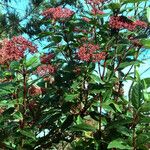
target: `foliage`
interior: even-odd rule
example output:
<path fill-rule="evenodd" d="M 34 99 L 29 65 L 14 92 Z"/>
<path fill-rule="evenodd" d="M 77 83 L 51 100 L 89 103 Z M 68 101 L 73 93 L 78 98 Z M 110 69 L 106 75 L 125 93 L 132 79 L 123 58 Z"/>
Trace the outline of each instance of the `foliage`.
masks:
<path fill-rule="evenodd" d="M 141 79 L 138 68 L 142 62 L 139 57 L 141 52 L 150 46 L 149 35 L 149 14 L 148 1 L 144 0 L 121 0 L 117 2 L 112 0 L 105 0 L 98 1 L 90 0 L 88 4 L 86 0 L 66 1 L 63 0 L 59 1 L 53 0 L 49 1 L 43 0 L 38 1 L 34 0 L 31 5 L 37 10 L 31 16 L 26 25 L 21 27 L 24 30 L 20 33 L 15 30 L 16 26 L 12 26 L 12 33 L 7 32 L 3 35 L 10 38 L 19 34 L 26 33 L 30 37 L 35 37 L 36 42 L 46 43 L 46 46 L 42 49 L 46 52 L 43 54 L 39 51 L 31 55 L 28 51 L 30 47 L 26 48 L 27 51 L 23 53 L 23 57 L 6 62 L 0 65 L 0 131 L 1 135 L 0 146 L 1 149 L 36 149 L 65 149 L 97 150 L 114 149 L 119 150 L 123 149 L 138 150 L 148 150 L 150 142 L 150 129 L 149 125 L 150 121 L 150 95 L 149 91 L 150 83 L 150 78 Z M 128 96 L 124 94 L 125 89 L 124 83 L 128 81 L 132 81 Z M 61 14 L 69 9 L 73 11 L 69 14 Z M 47 11 L 45 16 L 42 12 L 54 6 L 54 8 Z M 4 41 L 1 41 L 1 52 L 3 49 Z M 7 19 L 2 15 L 0 21 Z M 15 47 L 23 46 L 18 42 Z M 111 20 L 111 17 L 117 17 L 117 20 Z M 2 58 L 3 52 L 0 56 Z"/>

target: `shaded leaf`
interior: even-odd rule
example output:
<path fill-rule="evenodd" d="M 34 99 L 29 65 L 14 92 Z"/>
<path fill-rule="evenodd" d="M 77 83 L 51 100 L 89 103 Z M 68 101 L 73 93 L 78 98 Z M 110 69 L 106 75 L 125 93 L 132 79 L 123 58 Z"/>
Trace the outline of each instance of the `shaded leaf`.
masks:
<path fill-rule="evenodd" d="M 73 119 L 74 119 L 73 115 L 69 115 L 63 123 L 61 127 L 62 131 L 63 130 L 67 128 L 73 123 Z"/>
<path fill-rule="evenodd" d="M 143 44 L 144 47 L 146 48 L 150 48 L 150 39 L 144 39 L 140 40 L 140 43 Z"/>
<path fill-rule="evenodd" d="M 147 10 L 147 17 L 149 23 L 150 21 L 150 7 L 148 7 Z"/>
<path fill-rule="evenodd" d="M 135 3 L 147 1 L 148 0 L 121 0 L 121 2 L 128 3 Z"/>
<path fill-rule="evenodd" d="M 35 134 L 30 130 L 19 130 L 20 133 L 25 136 L 34 140 L 36 139 L 35 136 Z"/>
<path fill-rule="evenodd" d="M 108 147 L 106 148 L 110 149 L 114 148 L 121 149 L 126 150 L 124 149 L 129 150 L 127 149 L 131 150 L 133 148 L 128 145 L 127 144 L 124 140 L 120 139 L 117 139 L 109 143 Z"/>
<path fill-rule="evenodd" d="M 150 112 L 150 102 L 148 103 L 146 102 L 141 106 L 140 111 L 141 112 Z"/>
<path fill-rule="evenodd" d="M 143 96 L 141 83 L 138 82 L 137 84 L 133 86 L 131 96 L 131 101 L 133 106 L 137 109 L 141 106 Z"/>
<path fill-rule="evenodd" d="M 96 128 L 90 125 L 83 123 L 81 124 L 79 124 L 72 127 L 71 130 L 76 131 L 96 131 Z"/>

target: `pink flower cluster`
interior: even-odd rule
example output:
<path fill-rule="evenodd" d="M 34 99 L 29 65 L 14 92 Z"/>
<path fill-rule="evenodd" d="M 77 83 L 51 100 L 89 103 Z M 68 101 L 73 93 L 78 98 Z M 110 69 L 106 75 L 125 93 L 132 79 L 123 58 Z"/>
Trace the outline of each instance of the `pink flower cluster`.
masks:
<path fill-rule="evenodd" d="M 59 6 L 59 7 L 54 8 L 50 8 L 44 11 L 43 11 L 42 15 L 48 18 L 51 18 L 55 20 L 62 19 L 70 18 L 74 13 L 73 11 L 67 8 L 63 8 Z"/>
<path fill-rule="evenodd" d="M 54 59 L 54 54 L 52 53 L 48 54 L 44 54 L 44 55 L 40 57 L 40 60 L 42 64 L 46 64 L 50 63 L 50 61 L 53 57 Z"/>
<path fill-rule="evenodd" d="M 134 23 L 135 25 L 141 27 L 146 28 L 148 26 L 147 23 L 139 20 L 136 20 Z"/>
<path fill-rule="evenodd" d="M 101 60 L 105 59 L 106 54 L 105 52 L 101 52 L 97 53 L 97 51 L 101 48 L 97 45 L 91 44 L 84 44 L 84 45 L 80 47 L 78 53 L 78 57 L 82 60 L 88 62 L 90 61 L 95 62 L 99 62 Z"/>
<path fill-rule="evenodd" d="M 38 86 L 31 86 L 28 91 L 30 96 L 33 96 L 42 94 L 42 89 Z"/>
<path fill-rule="evenodd" d="M 30 42 L 23 37 L 21 36 L 17 36 L 19 37 L 13 37 L 12 39 L 8 40 L 9 39 L 4 39 L 0 44 L 1 45 L 0 52 L 0 64 L 5 64 L 7 62 L 15 60 L 18 60 L 24 57 L 24 52 L 27 50 L 29 50 L 30 53 L 35 53 L 37 51 L 37 47 L 35 46 Z"/>
<path fill-rule="evenodd" d="M 49 64 L 47 65 L 48 64 L 44 64 L 40 66 L 36 69 L 36 73 L 40 76 L 42 76 L 54 73 L 55 71 L 55 70 L 54 66 L 53 66 Z"/>
<path fill-rule="evenodd" d="M 141 44 L 139 39 L 137 39 L 131 35 L 129 35 L 128 38 L 133 45 L 138 47 L 142 47 L 142 44 Z"/>
<path fill-rule="evenodd" d="M 81 33 L 86 33 L 84 34 L 88 33 L 88 30 L 76 27 L 74 28 L 74 32 Z"/>
<path fill-rule="evenodd" d="M 106 0 L 87 0 L 87 3 L 93 5 L 97 5 L 105 1 Z"/>
<path fill-rule="evenodd" d="M 86 22 L 90 22 L 90 19 L 86 17 L 83 17 L 82 20 Z"/>
<path fill-rule="evenodd" d="M 132 31 L 133 30 L 134 30 L 138 27 L 144 28 L 147 27 L 147 23 L 146 23 L 142 21 L 138 20 L 134 22 L 123 16 L 112 16 L 110 19 L 109 24 L 111 28 L 118 29 L 123 29 L 124 28 Z"/>
<path fill-rule="evenodd" d="M 101 15 L 106 14 L 104 12 L 96 8 L 93 8 L 91 11 L 93 15 L 97 15 L 97 14 Z"/>

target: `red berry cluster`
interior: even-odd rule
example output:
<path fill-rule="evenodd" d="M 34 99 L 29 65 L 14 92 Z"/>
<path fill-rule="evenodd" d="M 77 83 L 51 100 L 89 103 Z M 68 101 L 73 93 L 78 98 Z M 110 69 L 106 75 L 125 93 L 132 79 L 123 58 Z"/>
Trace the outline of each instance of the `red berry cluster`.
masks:
<path fill-rule="evenodd" d="M 31 86 L 28 91 L 30 96 L 33 96 L 42 94 L 42 89 L 38 86 Z"/>
<path fill-rule="evenodd" d="M 90 19 L 86 17 L 83 17 L 82 20 L 86 22 L 90 22 Z"/>
<path fill-rule="evenodd" d="M 18 60 L 24 57 L 24 54 L 27 49 L 30 53 L 34 54 L 32 53 L 35 53 L 37 51 L 37 47 L 35 46 L 30 42 L 23 37 L 21 36 L 17 36 L 19 37 L 13 37 L 12 39 L 8 40 L 9 39 L 4 39 L 0 44 L 1 45 L 0 52 L 0 64 L 4 64 L 10 62 L 8 61 Z"/>
<path fill-rule="evenodd" d="M 135 25 L 141 27 L 146 28 L 148 26 L 147 23 L 139 20 L 136 20 L 134 23 Z"/>
<path fill-rule="evenodd" d="M 59 6 L 59 7 L 54 8 L 50 8 L 44 11 L 43 11 L 42 15 L 46 17 L 51 18 L 55 20 L 62 19 L 70 18 L 74 13 L 73 11 L 67 8 L 63 8 Z"/>
<path fill-rule="evenodd" d="M 97 5 L 107 0 L 87 0 L 87 3 L 93 5 Z"/>
<path fill-rule="evenodd" d="M 144 28 L 147 27 L 147 23 L 146 23 L 142 21 L 138 20 L 134 22 L 130 20 L 126 17 L 122 16 L 111 16 L 109 22 L 110 27 L 116 29 L 126 29 L 131 30 L 131 31 L 136 29 L 138 27 Z"/>
<path fill-rule="evenodd" d="M 40 60 L 42 64 L 49 64 L 52 58 L 54 58 L 54 54 L 52 53 L 48 53 L 50 54 L 44 54 L 44 55 L 40 57 Z"/>
<path fill-rule="evenodd" d="M 104 12 L 96 8 L 93 8 L 91 11 L 93 15 L 97 15 L 97 14 L 101 15 L 106 14 Z"/>
<path fill-rule="evenodd" d="M 101 48 L 97 45 L 91 44 L 84 44 L 84 45 L 80 47 L 78 53 L 78 57 L 82 60 L 88 62 L 90 61 L 95 62 L 99 62 L 101 60 L 105 59 L 106 53 L 104 52 L 96 52 Z"/>
<path fill-rule="evenodd" d="M 40 66 L 39 66 L 36 71 L 36 73 L 40 76 L 42 76 L 54 73 L 55 71 L 55 70 L 54 66 L 53 66 L 49 64 L 44 64 Z"/>

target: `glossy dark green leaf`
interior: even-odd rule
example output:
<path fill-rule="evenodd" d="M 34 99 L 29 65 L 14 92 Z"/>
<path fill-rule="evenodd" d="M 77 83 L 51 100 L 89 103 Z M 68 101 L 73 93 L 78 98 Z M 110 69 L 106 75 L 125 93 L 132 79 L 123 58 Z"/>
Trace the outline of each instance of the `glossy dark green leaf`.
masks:
<path fill-rule="evenodd" d="M 138 145 L 147 144 L 150 140 L 150 136 L 149 135 L 145 133 L 142 133 L 138 135 L 137 138 L 137 142 L 136 140 L 137 144 Z"/>
<path fill-rule="evenodd" d="M 97 121 L 99 121 L 99 117 L 100 117 L 99 113 L 93 111 L 88 114 L 92 117 L 91 118 Z"/>
<path fill-rule="evenodd" d="M 145 102 L 145 103 L 141 105 L 143 106 L 141 106 L 139 111 L 142 112 L 150 112 L 150 102 Z"/>
<path fill-rule="evenodd" d="M 15 108 L 14 107 L 10 107 L 10 108 L 3 112 L 3 115 L 10 115 L 14 112 Z"/>
<path fill-rule="evenodd" d="M 68 115 L 65 121 L 64 121 L 61 127 L 62 130 L 64 130 L 70 126 L 72 125 L 74 118 L 74 116 L 73 115 L 69 115 L 69 117 Z"/>
<path fill-rule="evenodd" d="M 150 48 L 150 39 L 141 39 L 140 41 L 141 45 L 142 43 L 145 48 Z"/>
<path fill-rule="evenodd" d="M 33 66 L 37 65 L 38 61 L 39 63 L 39 58 L 36 56 L 32 56 L 34 57 L 29 58 L 29 60 L 27 60 L 26 65 L 28 67 L 32 67 L 30 66 L 35 67 Z"/>
<path fill-rule="evenodd" d="M 35 134 L 30 130 L 29 129 L 27 130 L 19 130 L 20 133 L 28 138 L 30 138 L 34 140 L 36 140 Z"/>
<path fill-rule="evenodd" d="M 56 43 L 60 43 L 62 39 L 62 37 L 60 36 L 53 36 L 52 40 Z"/>
<path fill-rule="evenodd" d="M 119 10 L 121 6 L 119 3 L 111 3 L 110 5 L 109 3 L 109 8 L 114 11 L 115 10 Z"/>
<path fill-rule="evenodd" d="M 141 106 L 142 102 L 143 94 L 142 90 L 142 86 L 140 82 L 136 84 L 132 87 L 131 99 L 132 105 L 137 109 Z"/>
<path fill-rule="evenodd" d="M 132 65 L 138 65 L 142 62 L 138 61 L 133 61 L 127 62 L 128 61 L 121 63 L 118 68 L 120 69 L 124 69 L 125 68 Z"/>
<path fill-rule="evenodd" d="M 125 150 L 125 149 L 128 150 L 132 150 L 132 147 L 127 144 L 123 139 L 115 139 L 117 140 L 112 140 L 114 141 L 110 142 L 107 148 L 110 149 L 115 148 Z"/>
<path fill-rule="evenodd" d="M 78 94 L 66 94 L 65 99 L 66 102 L 74 102 L 75 100 L 76 98 L 77 100 Z"/>
<path fill-rule="evenodd" d="M 21 112 L 15 112 L 13 115 L 14 119 L 17 120 L 23 120 L 23 116 Z"/>
<path fill-rule="evenodd" d="M 76 131 L 96 131 L 96 128 L 95 127 L 88 124 L 82 123 L 83 124 L 74 125 L 71 129 L 71 130 Z"/>
<path fill-rule="evenodd" d="M 18 70 L 20 65 L 19 63 L 20 62 L 14 61 L 10 63 L 10 69 L 13 70 Z"/>
<path fill-rule="evenodd" d="M 150 117 L 148 116 L 141 116 L 139 120 L 140 123 L 149 124 L 150 122 Z"/>
<path fill-rule="evenodd" d="M 40 118 L 38 122 L 38 124 L 43 124 L 47 122 L 52 123 L 53 123 L 61 117 L 61 113 L 59 112 L 56 111 L 58 110 L 52 110 L 47 113 L 48 114 L 42 115 L 44 116 Z"/>
<path fill-rule="evenodd" d="M 147 19 L 149 23 L 150 21 L 150 7 L 148 7 L 147 10 Z"/>
<path fill-rule="evenodd" d="M 135 3 L 142 2 L 146 2 L 148 0 L 121 0 L 121 2 L 128 3 Z"/>

